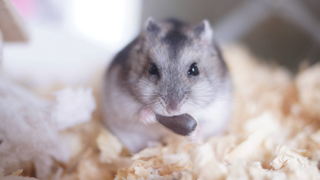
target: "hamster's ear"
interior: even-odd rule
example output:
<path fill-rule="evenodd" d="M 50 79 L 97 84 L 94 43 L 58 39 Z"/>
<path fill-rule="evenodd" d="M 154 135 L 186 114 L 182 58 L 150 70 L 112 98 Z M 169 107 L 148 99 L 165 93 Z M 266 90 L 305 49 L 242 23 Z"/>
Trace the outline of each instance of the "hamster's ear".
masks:
<path fill-rule="evenodd" d="M 154 21 L 152 17 L 149 17 L 146 22 L 145 25 L 145 31 L 150 34 L 156 35 L 160 30 L 160 28 L 158 24 Z"/>
<path fill-rule="evenodd" d="M 210 44 L 212 43 L 213 35 L 213 31 L 208 20 L 203 20 L 200 24 L 195 27 L 194 32 L 196 37 L 201 39 L 201 41 L 206 42 L 204 43 Z"/>

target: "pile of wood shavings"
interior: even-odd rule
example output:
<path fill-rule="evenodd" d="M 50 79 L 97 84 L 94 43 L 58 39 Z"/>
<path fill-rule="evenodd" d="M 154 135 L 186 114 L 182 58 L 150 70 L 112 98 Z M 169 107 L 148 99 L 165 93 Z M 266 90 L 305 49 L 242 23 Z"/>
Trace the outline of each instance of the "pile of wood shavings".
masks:
<path fill-rule="evenodd" d="M 320 64 L 315 65 L 300 72 L 296 77 L 292 77 L 285 69 L 263 65 L 245 49 L 240 46 L 233 46 L 224 49 L 224 53 L 233 78 L 235 91 L 234 100 L 234 111 L 232 119 L 226 132 L 219 136 L 213 137 L 206 142 L 190 143 L 182 137 L 172 136 L 165 138 L 163 144 L 156 143 L 136 154 L 131 155 L 116 138 L 101 125 L 101 117 L 97 116 L 92 121 L 60 133 L 69 144 L 72 156 L 71 161 L 67 164 L 57 164 L 57 168 L 52 170 L 52 179 L 59 177 L 63 180 L 112 179 L 120 180 L 153 179 L 165 180 L 178 179 L 188 180 L 235 179 L 320 179 L 318 164 L 320 156 Z"/>

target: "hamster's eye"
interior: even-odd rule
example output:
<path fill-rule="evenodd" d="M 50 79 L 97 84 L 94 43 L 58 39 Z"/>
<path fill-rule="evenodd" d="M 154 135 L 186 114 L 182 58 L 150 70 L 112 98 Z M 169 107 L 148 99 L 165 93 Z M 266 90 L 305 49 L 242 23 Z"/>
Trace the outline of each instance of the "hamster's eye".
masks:
<path fill-rule="evenodd" d="M 149 70 L 149 74 L 154 75 L 160 76 L 159 75 L 158 69 L 156 65 L 152 63 Z"/>
<path fill-rule="evenodd" d="M 189 68 L 188 73 L 188 75 L 196 76 L 199 75 L 199 71 L 197 65 L 197 63 L 193 63 Z"/>

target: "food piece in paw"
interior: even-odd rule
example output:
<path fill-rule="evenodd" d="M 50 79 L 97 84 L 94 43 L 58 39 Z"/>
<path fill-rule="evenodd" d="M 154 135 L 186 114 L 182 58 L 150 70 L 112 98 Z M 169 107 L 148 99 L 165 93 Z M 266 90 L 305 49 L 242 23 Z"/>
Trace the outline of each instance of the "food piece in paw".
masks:
<path fill-rule="evenodd" d="M 157 119 L 158 122 L 168 129 L 175 133 L 181 135 L 186 136 L 193 135 L 191 134 L 195 131 L 198 124 L 197 120 L 190 115 L 188 114 L 181 114 L 183 115 L 175 116 L 166 116 L 156 115 Z"/>

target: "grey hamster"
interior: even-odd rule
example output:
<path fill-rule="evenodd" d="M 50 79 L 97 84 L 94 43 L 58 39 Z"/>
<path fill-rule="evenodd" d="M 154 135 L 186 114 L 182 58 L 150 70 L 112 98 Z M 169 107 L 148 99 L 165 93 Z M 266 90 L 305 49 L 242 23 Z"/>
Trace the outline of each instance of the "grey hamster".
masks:
<path fill-rule="evenodd" d="M 193 115 L 199 122 L 198 139 L 204 139 L 222 132 L 226 125 L 230 116 L 232 103 L 232 84 L 228 69 L 223 59 L 218 46 L 214 43 L 213 32 L 207 19 L 195 26 L 186 23 L 175 19 L 170 19 L 158 22 L 156 22 L 151 18 L 149 18 L 140 34 L 129 44 L 117 54 L 107 69 L 103 82 L 103 89 L 102 89 L 104 121 L 109 130 L 116 135 L 125 146 L 134 153 L 147 146 L 149 142 L 158 141 L 165 135 L 171 132 L 160 126 L 156 119 L 156 115 L 171 116 L 188 113 Z"/>

